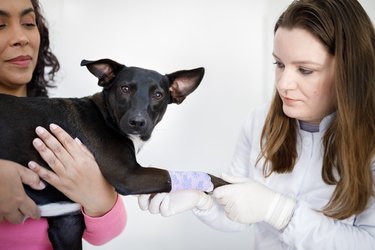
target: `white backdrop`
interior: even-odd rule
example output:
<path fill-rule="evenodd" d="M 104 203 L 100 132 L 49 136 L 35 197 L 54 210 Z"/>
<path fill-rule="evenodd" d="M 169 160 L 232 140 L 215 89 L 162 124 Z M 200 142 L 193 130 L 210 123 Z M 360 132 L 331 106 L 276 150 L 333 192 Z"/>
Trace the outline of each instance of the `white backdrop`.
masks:
<path fill-rule="evenodd" d="M 170 106 L 163 120 L 157 127 L 151 139 L 138 156 L 139 162 L 143 165 L 178 170 L 199 170 L 218 175 L 229 165 L 241 123 L 245 114 L 255 106 L 268 100 L 273 91 L 272 42 L 274 21 L 291 0 L 269 0 L 263 1 L 233 0 L 113 0 L 109 1 L 93 0 L 40 0 L 49 24 L 53 49 L 60 61 L 62 67 L 59 76 L 58 88 L 52 91 L 52 96 L 62 96 L 77 97 L 89 95 L 101 90 L 96 84 L 96 80 L 85 68 L 79 66 L 81 59 L 90 59 L 110 58 L 130 66 L 138 66 L 156 70 L 162 73 L 170 73 L 179 70 L 203 66 L 206 70 L 206 74 L 199 88 L 180 105 Z M 141 211 L 138 207 L 136 197 L 123 197 L 128 213 L 128 224 L 121 235 L 106 245 L 97 248 L 85 243 L 85 249 L 172 250 L 234 249 L 238 250 L 251 249 L 252 238 L 251 229 L 238 233 L 225 233 L 216 231 L 201 223 L 190 213 L 167 218 Z M 373 0 L 361 0 L 374 21 L 375 4 Z"/>

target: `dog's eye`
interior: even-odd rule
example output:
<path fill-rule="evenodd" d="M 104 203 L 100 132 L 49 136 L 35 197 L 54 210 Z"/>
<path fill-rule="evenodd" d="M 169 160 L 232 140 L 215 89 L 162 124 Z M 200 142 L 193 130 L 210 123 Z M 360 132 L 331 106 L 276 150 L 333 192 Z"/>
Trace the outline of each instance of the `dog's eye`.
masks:
<path fill-rule="evenodd" d="M 158 100 L 162 99 L 163 97 L 163 93 L 159 91 L 155 91 L 153 94 L 153 98 L 157 99 Z"/>
<path fill-rule="evenodd" d="M 130 87 L 126 85 L 121 87 L 122 92 L 127 94 L 130 93 Z"/>

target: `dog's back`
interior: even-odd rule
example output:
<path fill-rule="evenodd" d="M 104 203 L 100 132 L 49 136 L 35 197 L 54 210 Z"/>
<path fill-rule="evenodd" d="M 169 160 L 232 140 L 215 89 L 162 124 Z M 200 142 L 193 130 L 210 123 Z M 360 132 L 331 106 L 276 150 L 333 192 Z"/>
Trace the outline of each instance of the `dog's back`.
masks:
<path fill-rule="evenodd" d="M 89 110 L 93 112 L 92 103 L 88 98 L 76 99 L 48 98 L 43 98 L 37 97 L 33 98 L 27 97 L 16 97 L 3 94 L 0 94 L 0 138 L 2 138 L 2 142 L 0 145 L 0 157 L 6 159 L 13 160 L 25 166 L 29 160 L 34 160 L 41 159 L 32 146 L 32 140 L 36 138 L 35 129 L 38 126 L 48 127 L 52 123 L 57 123 L 73 136 L 78 136 L 79 132 L 74 125 L 80 121 L 80 115 L 84 115 Z"/>
<path fill-rule="evenodd" d="M 1 140 L 0 147 L 0 159 L 5 159 L 14 161 L 24 166 L 31 160 L 35 161 L 47 168 L 50 168 L 42 159 L 36 150 L 32 147 L 32 140 L 36 138 L 35 129 L 38 126 L 48 127 L 52 123 L 56 123 L 65 129 L 73 137 L 77 137 L 84 141 L 87 141 L 86 133 L 90 131 L 90 126 L 98 126 L 98 123 L 103 123 L 102 119 L 96 119 L 101 114 L 89 98 L 62 98 L 18 97 L 0 94 L 0 136 Z M 39 204 L 68 200 L 65 196 L 50 186 L 43 191 L 37 191 L 25 186 L 27 193 Z M 40 192 L 44 195 L 39 195 Z"/>

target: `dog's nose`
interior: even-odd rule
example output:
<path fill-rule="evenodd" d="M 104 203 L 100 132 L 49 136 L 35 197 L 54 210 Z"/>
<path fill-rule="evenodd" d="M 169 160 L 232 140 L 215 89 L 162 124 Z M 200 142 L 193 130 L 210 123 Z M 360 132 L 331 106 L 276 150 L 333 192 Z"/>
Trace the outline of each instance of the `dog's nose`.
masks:
<path fill-rule="evenodd" d="M 146 124 L 146 120 L 144 118 L 140 117 L 134 117 L 136 118 L 129 119 L 129 123 L 130 127 L 135 128 L 143 128 Z"/>

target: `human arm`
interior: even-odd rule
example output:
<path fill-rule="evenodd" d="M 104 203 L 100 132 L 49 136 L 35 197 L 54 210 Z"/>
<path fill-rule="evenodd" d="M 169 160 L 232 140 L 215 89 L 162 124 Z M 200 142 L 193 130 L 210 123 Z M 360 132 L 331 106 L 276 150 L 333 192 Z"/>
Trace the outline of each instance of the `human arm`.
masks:
<path fill-rule="evenodd" d="M 36 149 L 51 168 L 53 172 L 43 168 L 35 162 L 30 162 L 29 167 L 35 171 L 40 177 L 63 193 L 72 200 L 80 204 L 86 216 L 99 218 L 96 220 L 91 220 L 99 225 L 109 218 L 110 222 L 111 215 L 116 206 L 123 206 L 122 199 L 118 199 L 118 195 L 110 184 L 104 179 L 96 162 L 92 154 L 79 141 L 72 138 L 61 128 L 55 124 L 50 126 L 51 133 L 43 128 L 39 127 L 35 130 L 39 138 L 34 139 L 33 144 Z M 115 237 L 125 227 L 125 213 L 119 212 L 115 212 L 119 225 L 112 227 L 117 228 L 117 232 L 113 232 L 112 237 Z M 99 232 L 95 237 L 102 238 Z M 124 209 L 119 209 L 119 211 L 124 211 Z M 104 237 L 109 239 L 111 237 Z"/>
<path fill-rule="evenodd" d="M 293 214 L 295 203 L 293 199 L 289 198 L 282 194 L 274 191 L 254 179 L 255 175 L 262 178 L 257 171 L 254 171 L 260 150 L 258 140 L 260 130 L 264 117 L 262 110 L 253 110 L 246 118 L 239 135 L 231 165 L 227 174 L 223 174 L 222 178 L 231 184 L 222 186 L 215 189 L 213 193 L 216 202 L 222 206 L 225 214 L 232 221 L 244 224 L 251 224 L 259 222 L 266 222 L 279 230 L 285 227 Z"/>
<path fill-rule="evenodd" d="M 36 204 L 26 194 L 22 184 L 28 185 L 35 189 L 44 189 L 44 184 L 40 181 L 39 176 L 23 166 L 15 162 L 0 159 L 0 223 L 4 221 L 8 221 L 12 223 L 21 223 L 25 218 L 30 217 L 35 219 L 40 217 L 39 209 Z"/>
<path fill-rule="evenodd" d="M 335 220 L 312 208 L 306 201 L 302 200 L 294 201 L 280 194 L 278 201 L 278 205 L 272 206 L 276 192 L 273 191 L 262 185 L 251 180 L 242 180 L 245 181 L 219 188 L 214 191 L 214 197 L 218 197 L 218 200 L 227 199 L 224 203 L 224 210 L 226 215 L 232 220 L 247 224 L 263 221 L 275 227 L 280 233 L 280 238 L 284 243 L 296 249 L 373 249 L 375 245 L 375 202 L 373 198 L 371 199 L 367 210 L 360 214 L 344 220 Z M 219 222 L 211 218 L 210 225 L 214 225 Z M 225 180 L 233 182 L 234 179 L 224 177 Z"/>
<path fill-rule="evenodd" d="M 345 220 L 335 220 L 326 216 L 320 212 L 311 208 L 309 204 L 303 201 L 297 201 L 296 209 L 288 225 L 281 234 L 282 241 L 296 249 L 320 249 L 324 250 L 335 249 L 341 249 L 345 250 L 358 249 L 370 250 L 374 249 L 375 243 L 375 205 L 373 201 L 365 212 L 347 219 Z"/>
<path fill-rule="evenodd" d="M 281 236 L 282 240 L 289 245 L 299 249 L 374 249 L 375 245 L 375 199 L 373 195 L 369 201 L 366 210 L 359 214 L 355 215 L 343 220 L 335 220 L 314 209 L 312 209 L 310 204 L 305 200 L 301 200 L 297 201 L 296 209 L 292 218 L 288 225 L 284 230 Z M 372 163 L 372 175 L 375 180 L 375 158 Z M 314 242 L 313 246 L 310 246 L 311 242 Z"/>
<path fill-rule="evenodd" d="M 101 216 L 97 217 L 93 217 L 89 216 L 82 210 L 84 217 L 86 227 L 83 236 L 85 240 L 94 245 L 101 245 L 109 241 L 120 234 L 123 230 L 126 224 L 127 216 L 123 201 L 120 195 L 117 195 L 117 199 L 115 204 L 112 209 L 105 214 Z"/>

